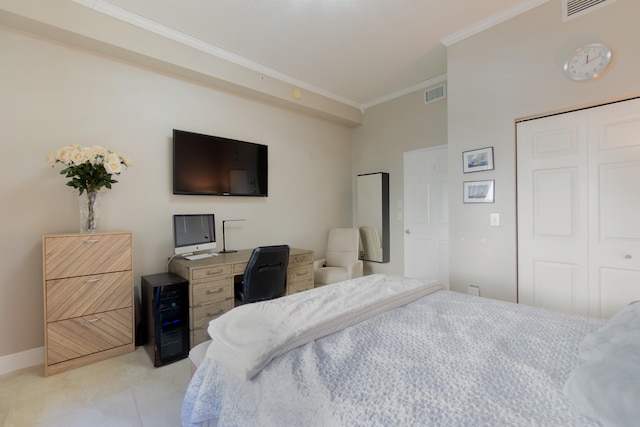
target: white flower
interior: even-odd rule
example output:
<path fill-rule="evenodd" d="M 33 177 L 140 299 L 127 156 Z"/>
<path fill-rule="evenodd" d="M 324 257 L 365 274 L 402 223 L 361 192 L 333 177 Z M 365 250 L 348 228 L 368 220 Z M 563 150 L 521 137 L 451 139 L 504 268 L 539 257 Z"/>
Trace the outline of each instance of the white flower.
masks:
<path fill-rule="evenodd" d="M 95 165 L 97 162 L 98 157 L 95 148 L 89 147 L 83 147 L 82 151 L 87 161 L 91 162 L 90 163 Z"/>
<path fill-rule="evenodd" d="M 75 165 L 79 165 L 83 163 L 88 160 L 85 155 L 82 149 L 73 149 L 70 154 L 70 161 Z"/>
<path fill-rule="evenodd" d="M 104 160 L 104 167 L 108 174 L 119 174 L 121 171 L 121 160 L 119 156 L 114 153 L 110 153 Z"/>
<path fill-rule="evenodd" d="M 96 156 L 106 157 L 108 154 L 109 152 L 110 151 L 101 146 L 96 145 L 93 148 L 94 151 Z"/>

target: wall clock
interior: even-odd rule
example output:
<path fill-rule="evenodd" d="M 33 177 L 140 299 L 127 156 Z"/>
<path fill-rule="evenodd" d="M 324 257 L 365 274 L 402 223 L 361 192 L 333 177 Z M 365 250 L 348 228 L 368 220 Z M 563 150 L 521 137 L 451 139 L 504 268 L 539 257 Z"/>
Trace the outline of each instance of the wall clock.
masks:
<path fill-rule="evenodd" d="M 563 69 L 566 76 L 571 79 L 577 81 L 583 81 L 597 78 L 608 66 L 611 60 L 612 54 L 610 49 L 605 45 L 598 43 L 589 44 L 577 50 L 569 56 L 564 65 Z"/>

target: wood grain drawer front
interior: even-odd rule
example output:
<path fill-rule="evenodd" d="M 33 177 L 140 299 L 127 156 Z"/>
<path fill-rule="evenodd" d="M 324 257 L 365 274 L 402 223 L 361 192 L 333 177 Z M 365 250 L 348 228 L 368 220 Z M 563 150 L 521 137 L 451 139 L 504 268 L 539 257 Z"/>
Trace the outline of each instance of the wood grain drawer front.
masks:
<path fill-rule="evenodd" d="M 46 285 L 47 292 L 46 303 L 46 311 L 47 321 L 51 322 L 76 317 L 132 306 L 132 271 L 121 272 L 53 280 L 47 280 Z"/>
<path fill-rule="evenodd" d="M 210 321 L 229 311 L 234 308 L 234 299 L 228 299 L 226 300 L 201 306 L 195 307 L 191 310 L 191 321 L 192 329 L 194 330 L 202 328 L 207 328 Z"/>
<path fill-rule="evenodd" d="M 191 279 L 192 283 L 204 281 L 217 280 L 225 278 L 230 278 L 232 274 L 232 265 L 220 265 L 203 268 L 193 269 L 191 273 Z"/>
<path fill-rule="evenodd" d="M 302 254 L 291 255 L 289 259 L 289 265 L 301 264 L 306 263 L 312 263 L 313 261 L 313 252 L 310 252 Z"/>
<path fill-rule="evenodd" d="M 287 273 L 287 283 L 294 283 L 298 281 L 313 279 L 313 268 L 312 263 L 308 265 L 296 266 L 288 268 Z"/>
<path fill-rule="evenodd" d="M 299 292 L 305 291 L 314 288 L 314 283 L 312 278 L 310 278 L 305 280 L 299 281 L 295 283 L 289 284 L 287 288 L 287 295 L 290 295 Z"/>
<path fill-rule="evenodd" d="M 192 348 L 201 343 L 207 341 L 211 339 L 209 335 L 208 336 L 207 328 L 199 328 L 201 329 L 193 330 L 191 333 L 191 348 Z"/>
<path fill-rule="evenodd" d="M 130 233 L 103 234 L 92 234 L 61 236 L 44 236 L 44 265 L 46 280 L 128 270 L 132 270 L 132 249 Z"/>
<path fill-rule="evenodd" d="M 77 358 L 124 345 L 131 344 L 133 340 L 132 326 L 133 308 L 127 308 L 51 323 L 47 324 L 47 364 L 53 364 Z"/>
<path fill-rule="evenodd" d="M 243 275 L 246 269 L 247 264 L 248 265 L 248 262 L 243 263 L 233 264 L 233 272 L 234 276 L 237 275 Z"/>
<path fill-rule="evenodd" d="M 192 306 L 198 306 L 212 303 L 218 301 L 222 301 L 228 299 L 233 298 L 234 294 L 233 284 L 230 276 L 228 279 L 210 282 L 206 282 L 192 285 Z"/>

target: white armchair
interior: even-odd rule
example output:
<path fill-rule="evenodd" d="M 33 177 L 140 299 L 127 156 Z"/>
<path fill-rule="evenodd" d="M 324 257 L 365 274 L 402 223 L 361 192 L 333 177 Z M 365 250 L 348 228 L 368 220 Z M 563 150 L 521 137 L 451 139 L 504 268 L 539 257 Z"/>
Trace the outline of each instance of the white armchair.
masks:
<path fill-rule="evenodd" d="M 338 228 L 329 230 L 327 244 L 326 257 L 318 260 L 314 261 L 314 281 L 316 287 L 349 279 L 363 276 L 363 263 L 359 258 L 359 230 L 356 228 Z"/>

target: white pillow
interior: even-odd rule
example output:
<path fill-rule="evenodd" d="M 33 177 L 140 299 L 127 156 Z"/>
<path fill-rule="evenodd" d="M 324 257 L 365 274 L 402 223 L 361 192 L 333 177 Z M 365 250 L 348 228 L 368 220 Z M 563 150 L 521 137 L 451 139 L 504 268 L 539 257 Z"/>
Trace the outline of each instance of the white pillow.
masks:
<path fill-rule="evenodd" d="M 635 304 L 627 307 L 617 314 L 600 330 L 586 337 L 580 347 L 580 356 L 586 362 L 574 370 L 565 384 L 564 393 L 581 412 L 599 420 L 604 426 L 637 426 L 640 419 L 640 304 Z"/>

